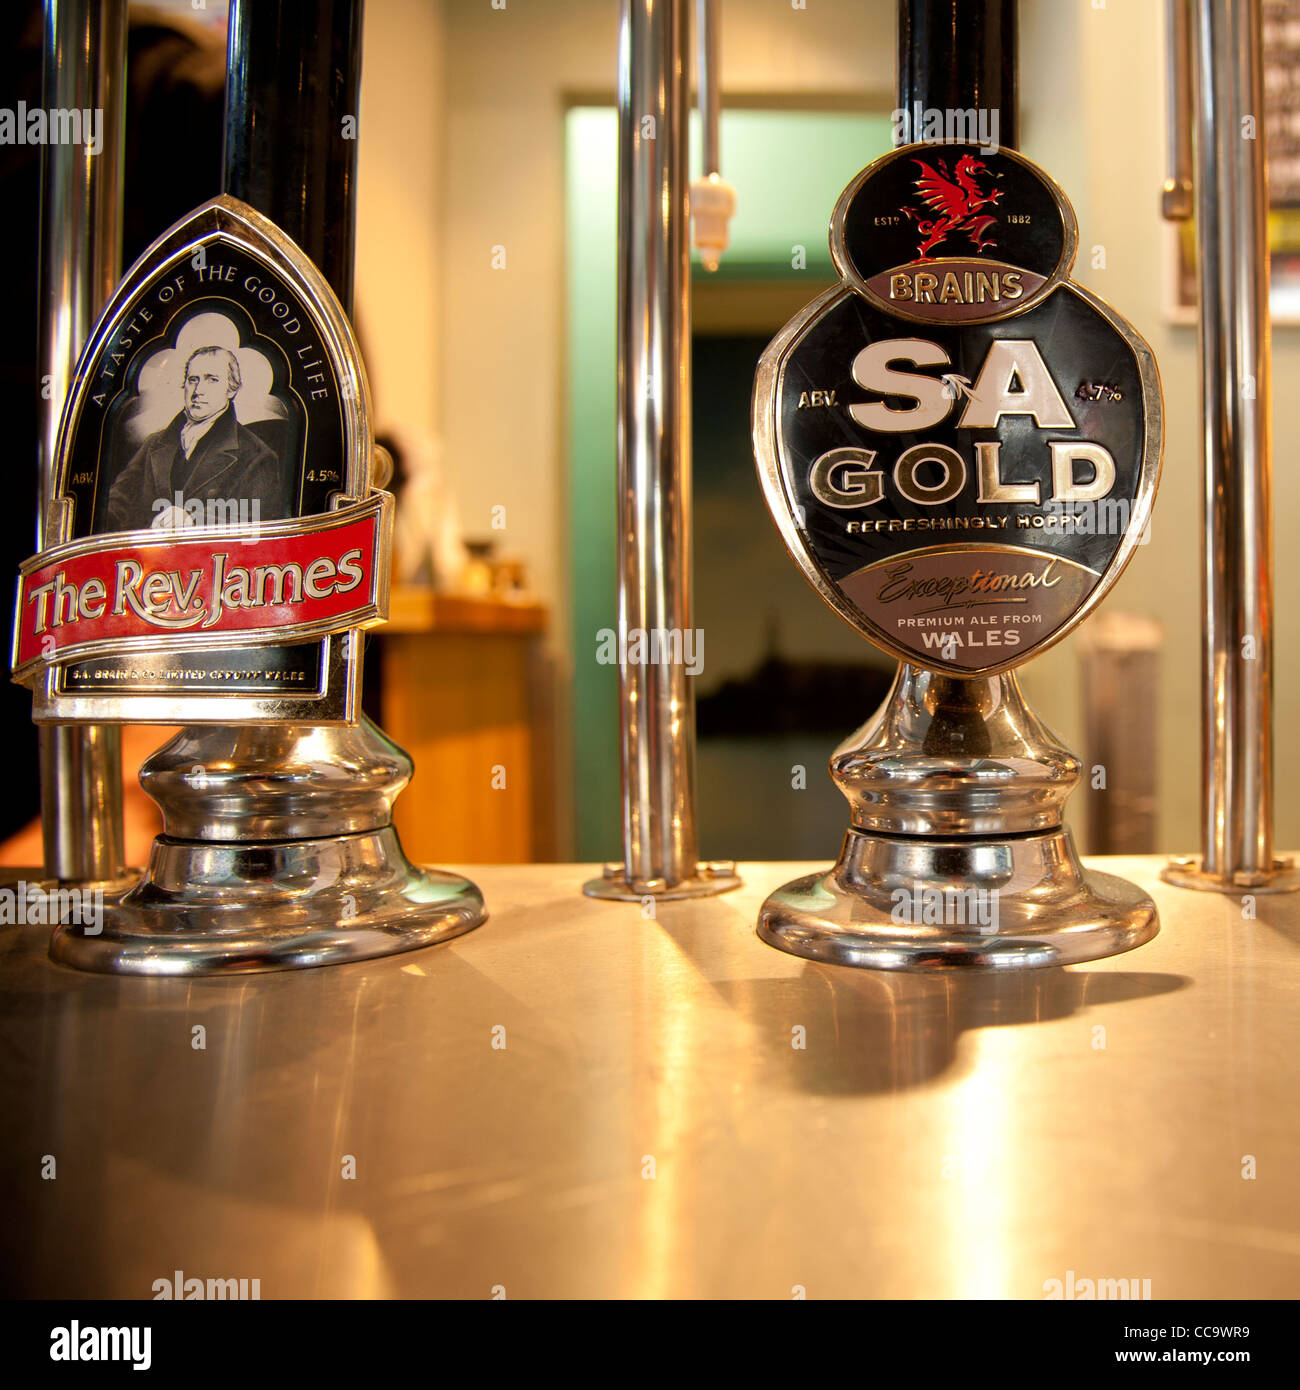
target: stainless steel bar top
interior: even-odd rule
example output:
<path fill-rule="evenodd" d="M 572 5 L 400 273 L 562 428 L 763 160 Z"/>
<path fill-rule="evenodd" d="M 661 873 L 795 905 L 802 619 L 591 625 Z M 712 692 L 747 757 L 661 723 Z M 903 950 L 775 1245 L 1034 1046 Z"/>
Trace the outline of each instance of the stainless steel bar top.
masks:
<path fill-rule="evenodd" d="M 177 1279 L 257 1279 L 261 1297 L 483 1297 L 1045 1297 L 1055 1280 L 1149 1280 L 1150 1297 L 1295 1297 L 1300 1291 L 1300 1051 L 1294 1045 L 1300 993 L 1300 902 L 1260 895 L 1251 921 L 1236 898 L 1184 893 L 1159 881 L 1159 857 L 1089 860 L 1139 884 L 1156 898 L 1164 930 L 1140 951 L 1085 966 L 1007 974 L 890 975 L 814 964 L 763 946 L 752 926 L 765 895 L 811 865 L 745 864 L 743 889 L 724 897 L 660 903 L 652 921 L 636 905 L 583 898 L 589 866 L 474 867 L 493 914 L 484 930 L 411 954 L 317 970 L 191 981 L 88 975 L 50 964 L 45 926 L 0 926 L 1 1293 L 147 1299 Z"/>

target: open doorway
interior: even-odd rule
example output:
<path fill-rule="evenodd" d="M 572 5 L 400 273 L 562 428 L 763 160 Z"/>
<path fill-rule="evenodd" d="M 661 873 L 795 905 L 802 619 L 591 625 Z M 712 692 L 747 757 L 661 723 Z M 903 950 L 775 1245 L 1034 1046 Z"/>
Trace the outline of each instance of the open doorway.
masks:
<path fill-rule="evenodd" d="M 750 444 L 750 394 L 757 357 L 786 320 L 834 280 L 826 229 L 838 194 L 861 168 L 890 147 L 891 125 L 887 113 L 732 109 L 723 112 L 720 137 L 723 172 L 739 191 L 731 247 L 715 276 L 693 265 L 693 446 L 696 626 L 704 635 L 696 692 L 699 837 L 703 856 L 749 859 L 828 858 L 847 822 L 845 804 L 826 776 L 826 762 L 833 748 L 875 710 L 895 667 L 826 608 L 789 559 L 761 501 Z M 577 855 L 582 860 L 618 859 L 620 851 L 617 668 L 596 662 L 597 632 L 615 626 L 615 456 L 617 117 L 612 107 L 575 107 L 566 117 L 568 516 L 573 669 L 572 701 Z"/>

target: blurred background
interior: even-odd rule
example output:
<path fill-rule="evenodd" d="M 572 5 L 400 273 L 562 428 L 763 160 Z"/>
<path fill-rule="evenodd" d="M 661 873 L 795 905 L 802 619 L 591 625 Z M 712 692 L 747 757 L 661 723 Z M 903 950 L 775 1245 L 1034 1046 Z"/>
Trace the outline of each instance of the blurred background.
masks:
<path fill-rule="evenodd" d="M 393 623 L 368 645 L 367 708 L 416 759 L 416 780 L 398 802 L 398 825 L 412 858 L 446 863 L 620 857 L 617 668 L 597 661 L 599 630 L 615 627 L 614 484 L 617 1 L 368 0 L 360 123 L 356 314 L 382 434 L 398 455 L 399 525 Z M 825 772 L 829 752 L 876 708 L 893 666 L 824 607 L 785 554 L 760 499 L 749 445 L 749 401 L 756 357 L 789 316 L 832 281 L 826 226 L 840 189 L 890 142 L 896 60 L 894 0 L 721 0 L 722 172 L 739 193 L 731 248 L 714 276 L 694 266 L 695 625 L 705 634 L 697 690 L 700 842 L 706 858 L 832 859 L 847 813 Z M 1166 126 L 1164 6 L 1154 0 L 1021 0 L 1021 148 L 1064 186 L 1081 225 L 1076 277 L 1123 313 L 1154 348 L 1166 394 L 1166 463 L 1150 535 L 1097 617 L 1020 673 L 1033 708 L 1086 762 L 1108 767 L 1107 788 L 1083 780 L 1068 813 L 1084 850 L 1191 852 L 1198 849 L 1201 493 L 1196 331 L 1187 300 L 1186 233 L 1160 220 Z M 219 187 L 224 5 L 134 7 L 127 186 L 128 256 Z M 1300 495 L 1292 460 L 1300 429 L 1300 333 L 1280 322 L 1274 332 L 1276 529 L 1277 844 L 1300 842 L 1300 728 L 1292 717 L 1300 689 L 1300 549 L 1288 542 Z M 31 263 L 30 305 L 11 287 L 13 382 L 35 358 L 35 210 L 29 152 L 4 151 L 15 263 Z M 3 861 L 33 863 L 34 775 L 16 773 Z M 192 178 L 167 186 L 168 150 L 158 140 L 157 100 L 171 100 L 169 128 L 185 132 Z M 14 8 L 5 105 L 26 90 L 21 5 Z M 151 808 L 136 794 L 128 855 L 138 862 L 153 831 Z M 30 744 L 17 690 L 2 709 L 21 761 Z M 129 730 L 126 751 L 136 764 L 162 740 L 160 730 Z M 1277 212 L 1279 294 L 1290 267 L 1287 210 Z M 6 559 L 12 570 L 31 548 L 19 524 Z M 1269 46 L 1275 59 L 1291 39 L 1278 27 Z"/>

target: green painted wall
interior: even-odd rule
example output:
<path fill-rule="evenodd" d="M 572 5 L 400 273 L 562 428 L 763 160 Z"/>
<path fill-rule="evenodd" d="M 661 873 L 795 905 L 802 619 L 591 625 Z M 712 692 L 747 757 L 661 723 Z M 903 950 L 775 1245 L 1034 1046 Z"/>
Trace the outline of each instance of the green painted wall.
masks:
<path fill-rule="evenodd" d="M 578 107 L 566 114 L 566 374 L 568 445 L 568 550 L 571 568 L 573 756 L 577 856 L 583 861 L 621 858 L 617 685 L 617 668 L 596 662 L 596 633 L 615 624 L 615 494 L 617 123 L 613 108 Z M 826 228 L 838 195 L 860 168 L 890 147 L 891 123 L 886 115 L 731 109 L 723 113 L 720 133 L 722 174 L 737 188 L 738 210 L 732 224 L 732 244 L 716 276 L 743 293 L 743 283 L 806 277 L 812 287 L 832 275 Z M 704 843 L 705 856 L 726 850 Z"/>

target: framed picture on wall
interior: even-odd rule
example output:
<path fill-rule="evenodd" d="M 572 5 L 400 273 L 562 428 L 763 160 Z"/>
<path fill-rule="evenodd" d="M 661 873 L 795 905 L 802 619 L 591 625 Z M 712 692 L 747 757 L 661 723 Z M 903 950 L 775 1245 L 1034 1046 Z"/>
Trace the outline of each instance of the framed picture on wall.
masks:
<path fill-rule="evenodd" d="M 1263 52 L 1265 101 L 1264 130 L 1260 133 L 1266 141 L 1269 203 L 1268 236 L 1270 260 L 1270 310 L 1274 324 L 1300 325 L 1300 0 L 1263 0 Z M 1194 220 L 1167 223 L 1169 250 L 1167 258 L 1166 303 L 1169 320 L 1180 323 L 1196 322 L 1197 282 Z"/>

